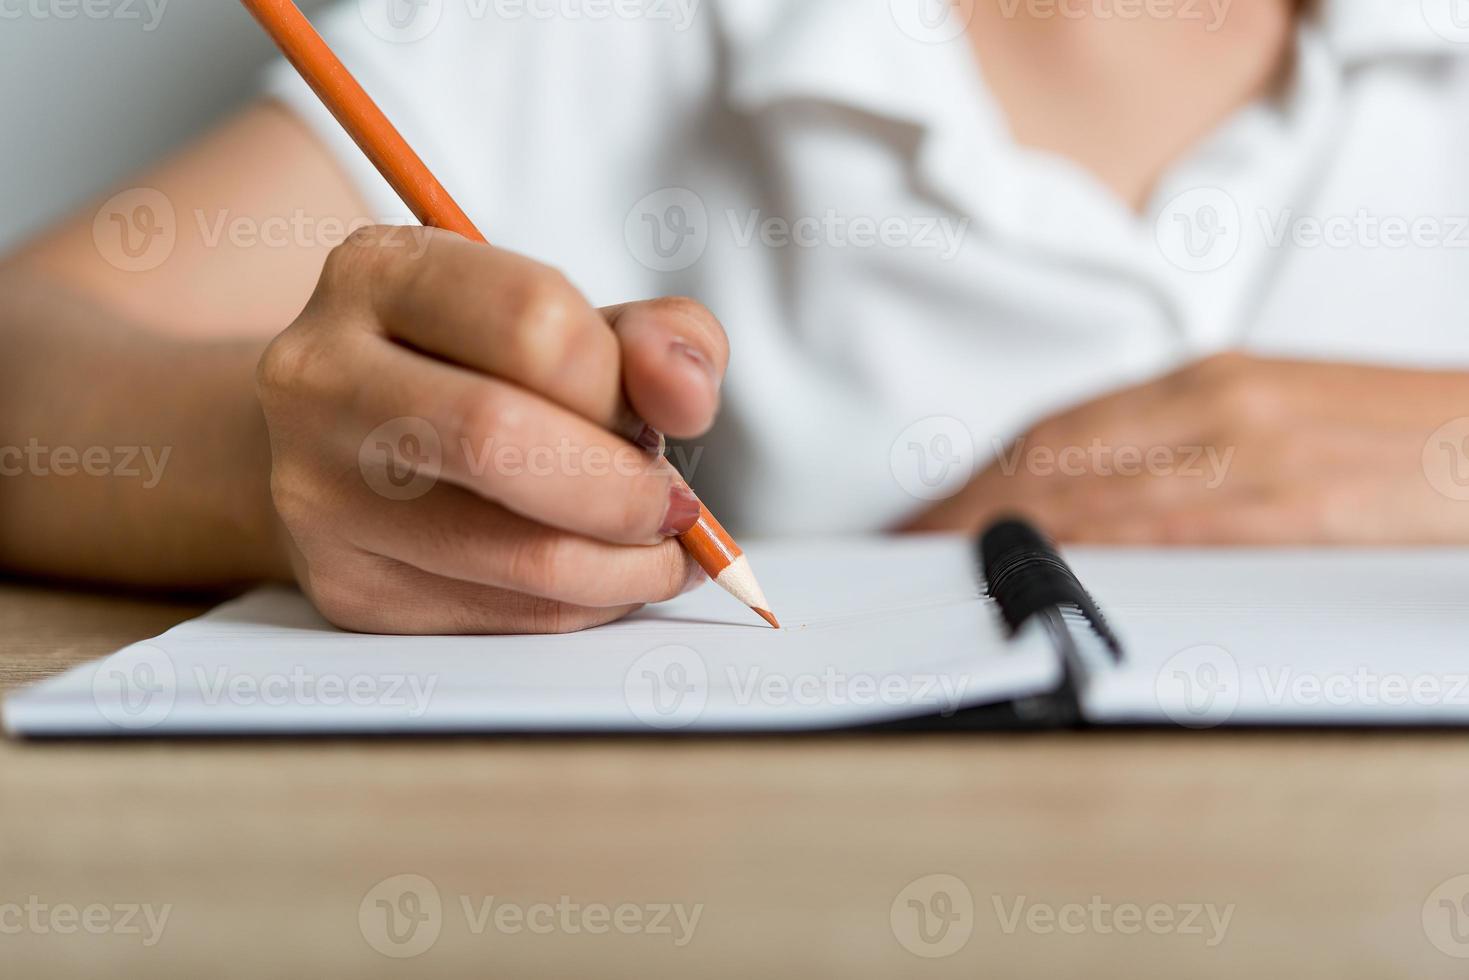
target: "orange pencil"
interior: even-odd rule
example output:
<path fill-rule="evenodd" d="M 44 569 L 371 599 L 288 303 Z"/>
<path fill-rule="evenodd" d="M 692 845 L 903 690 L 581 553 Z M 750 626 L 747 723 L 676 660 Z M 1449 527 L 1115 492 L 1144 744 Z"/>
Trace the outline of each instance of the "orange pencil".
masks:
<path fill-rule="evenodd" d="M 394 190 L 423 224 L 451 231 L 478 243 L 487 241 L 291 0 L 241 0 L 246 7 Z M 701 502 L 699 523 L 678 539 L 711 578 L 776 628 L 780 627 L 742 551 Z"/>

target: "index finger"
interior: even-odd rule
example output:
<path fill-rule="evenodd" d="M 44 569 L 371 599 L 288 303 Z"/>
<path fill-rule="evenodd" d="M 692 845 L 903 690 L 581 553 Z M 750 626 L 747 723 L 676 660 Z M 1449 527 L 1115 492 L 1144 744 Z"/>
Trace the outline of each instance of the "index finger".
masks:
<path fill-rule="evenodd" d="M 338 264 L 361 265 L 360 276 L 379 329 L 387 337 L 435 358 L 519 385 L 603 427 L 615 428 L 626 421 L 626 411 L 621 389 L 618 344 L 607 322 L 558 271 L 523 256 L 434 229 L 411 229 L 417 247 L 394 248 L 394 238 L 408 229 L 372 228 L 354 234 Z"/>

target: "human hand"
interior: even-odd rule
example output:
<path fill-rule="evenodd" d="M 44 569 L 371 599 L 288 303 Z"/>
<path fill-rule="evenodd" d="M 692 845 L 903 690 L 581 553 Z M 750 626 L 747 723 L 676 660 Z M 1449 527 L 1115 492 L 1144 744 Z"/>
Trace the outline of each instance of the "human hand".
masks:
<path fill-rule="evenodd" d="M 361 230 L 331 253 L 308 307 L 267 349 L 259 365 L 258 390 L 271 438 L 273 497 L 297 579 L 323 615 L 342 628 L 381 633 L 564 632 L 611 621 L 644 604 L 674 597 L 702 580 L 702 574 L 674 539 L 697 521 L 697 501 L 661 454 L 661 435 L 694 438 L 712 425 L 729 350 L 721 326 L 706 309 L 687 299 L 663 299 L 595 311 L 559 273 L 525 258 L 436 230 L 380 227 Z"/>
<path fill-rule="evenodd" d="M 1259 358 L 1233 353 L 1210 358 L 1153 382 L 1111 394 L 1056 415 L 1036 425 L 959 493 L 912 520 L 905 530 L 975 529 L 1003 512 L 1027 515 L 1062 541 L 1133 545 L 1401 545 L 1469 542 L 1469 419 L 1460 429 L 1438 431 L 1469 414 L 1469 375 Z"/>

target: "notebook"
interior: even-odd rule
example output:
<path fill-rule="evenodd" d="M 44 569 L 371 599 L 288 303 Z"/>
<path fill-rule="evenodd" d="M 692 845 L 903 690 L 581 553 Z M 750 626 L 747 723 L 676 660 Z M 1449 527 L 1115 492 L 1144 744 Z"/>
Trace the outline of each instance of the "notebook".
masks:
<path fill-rule="evenodd" d="M 396 637 L 351 635 L 331 628 L 295 590 L 255 591 L 154 638 L 11 694 L 4 703 L 5 730 L 20 737 L 328 734 L 757 732 L 876 728 L 978 728 L 1077 725 L 1173 725 L 1204 729 L 1230 725 L 1460 725 L 1469 722 L 1469 551 L 1170 551 L 1076 549 L 1034 567 L 1066 570 L 1096 604 L 1092 616 L 1077 603 L 1052 603 L 1033 578 L 1006 597 L 974 538 L 944 536 L 793 542 L 749 549 L 786 629 L 773 631 L 712 585 L 599 629 L 566 636 Z"/>

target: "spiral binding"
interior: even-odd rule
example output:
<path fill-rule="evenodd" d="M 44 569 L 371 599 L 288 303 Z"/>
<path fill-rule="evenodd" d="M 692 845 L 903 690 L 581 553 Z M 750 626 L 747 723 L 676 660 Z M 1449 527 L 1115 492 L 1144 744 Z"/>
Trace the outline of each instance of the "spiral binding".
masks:
<path fill-rule="evenodd" d="M 982 567 L 988 593 L 996 602 L 1003 618 L 1013 636 L 1033 616 L 1054 608 L 1069 620 L 1069 613 L 1079 613 L 1103 642 L 1115 661 L 1122 659 L 1122 646 L 1094 601 L 1052 543 L 1031 524 L 1016 518 L 1006 518 L 991 526 L 980 538 Z"/>

